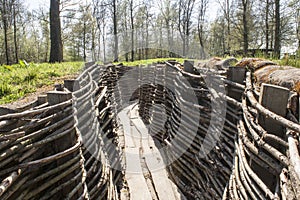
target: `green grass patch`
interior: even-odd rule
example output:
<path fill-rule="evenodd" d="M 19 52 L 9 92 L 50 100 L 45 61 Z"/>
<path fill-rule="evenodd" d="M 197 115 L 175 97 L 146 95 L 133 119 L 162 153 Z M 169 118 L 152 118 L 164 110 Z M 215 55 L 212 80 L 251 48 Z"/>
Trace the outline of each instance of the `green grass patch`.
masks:
<path fill-rule="evenodd" d="M 289 58 L 285 58 L 279 61 L 276 61 L 281 65 L 288 66 L 297 67 L 295 68 L 300 68 L 300 59 Z"/>
<path fill-rule="evenodd" d="M 83 66 L 83 62 L 73 62 L 57 63 L 53 64 L 45 63 L 39 64 L 33 63 L 29 63 L 29 64 L 24 61 L 20 61 L 19 64 L 9 66 L 5 65 L 0 66 L 0 105 L 2 104 L 9 103 L 18 99 L 25 96 L 26 94 L 34 92 L 40 87 L 48 85 L 53 85 L 58 78 L 63 76 L 76 74 L 81 71 Z"/>

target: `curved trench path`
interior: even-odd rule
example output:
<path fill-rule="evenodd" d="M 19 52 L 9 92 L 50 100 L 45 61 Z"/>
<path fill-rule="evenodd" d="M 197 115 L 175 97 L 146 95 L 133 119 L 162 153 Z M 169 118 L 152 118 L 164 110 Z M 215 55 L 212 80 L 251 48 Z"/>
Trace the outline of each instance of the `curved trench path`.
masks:
<path fill-rule="evenodd" d="M 150 199 L 156 200 L 160 199 L 165 200 L 174 200 L 185 199 L 177 187 L 169 178 L 164 162 L 163 157 L 156 146 L 154 140 L 148 132 L 148 129 L 138 114 L 138 105 L 134 104 L 122 110 L 118 115 L 121 125 L 122 123 L 125 145 L 124 143 L 125 166 L 125 177 L 128 187 L 126 192 L 122 194 L 122 199 L 141 200 L 152 200 Z"/>

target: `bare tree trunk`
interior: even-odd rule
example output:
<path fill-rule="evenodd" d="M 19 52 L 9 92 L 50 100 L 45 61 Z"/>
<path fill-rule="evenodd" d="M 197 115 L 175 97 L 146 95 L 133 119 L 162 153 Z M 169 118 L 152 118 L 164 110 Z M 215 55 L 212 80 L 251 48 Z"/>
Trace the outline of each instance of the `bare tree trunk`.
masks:
<path fill-rule="evenodd" d="M 63 60 L 63 48 L 61 34 L 60 12 L 59 5 L 60 7 L 60 0 L 51 0 L 50 3 L 50 35 L 51 43 L 50 58 L 49 62 L 51 63 L 58 62 L 62 62 Z"/>
<path fill-rule="evenodd" d="M 206 11 L 208 3 L 208 0 L 201 0 L 200 3 L 198 11 L 198 22 L 197 26 L 198 34 L 200 49 L 200 58 L 203 59 L 205 58 L 204 43 L 204 27 Z"/>
<path fill-rule="evenodd" d="M 298 51 L 300 51 L 300 9 L 297 9 L 296 14 L 296 31 L 298 42 Z"/>
<path fill-rule="evenodd" d="M 17 64 L 19 60 L 18 55 L 18 51 L 17 36 L 17 28 L 16 15 L 17 15 L 15 6 L 17 5 L 13 5 L 13 16 L 14 20 L 13 18 L 14 28 L 14 40 L 15 56 L 15 61 Z"/>
<path fill-rule="evenodd" d="M 266 14 L 265 19 L 266 35 L 265 41 L 266 45 L 266 49 L 265 56 L 268 57 L 269 41 L 269 2 L 270 4 L 269 0 L 266 0 Z"/>
<path fill-rule="evenodd" d="M 119 58 L 118 57 L 119 52 L 118 47 L 119 43 L 118 45 L 118 32 L 117 15 L 117 8 L 116 1 L 118 0 L 113 0 L 113 25 L 114 41 L 114 62 L 118 62 Z"/>
<path fill-rule="evenodd" d="M 230 14 L 231 10 L 230 6 L 230 0 L 224 0 L 226 1 L 220 0 L 218 0 L 219 5 L 220 5 L 224 15 L 226 22 L 226 24 L 224 24 L 224 32 L 223 32 L 226 37 L 226 39 L 224 36 L 224 40 L 223 55 L 226 52 L 230 53 L 231 49 L 231 21 Z M 227 31 L 227 33 L 226 35 L 225 31 Z"/>
<path fill-rule="evenodd" d="M 83 57 L 85 63 L 86 61 L 86 23 L 84 18 L 83 34 Z"/>
<path fill-rule="evenodd" d="M 96 30 L 94 26 L 94 22 L 92 25 L 92 39 L 91 44 L 92 44 L 91 48 L 92 52 L 92 61 L 97 61 L 96 48 Z"/>
<path fill-rule="evenodd" d="M 185 44 L 186 42 L 185 55 L 186 56 L 188 56 L 189 52 L 189 42 L 190 36 L 189 38 L 190 34 L 190 27 L 189 29 L 190 26 L 188 21 L 187 24 L 188 22 L 186 32 L 186 39 L 185 37 L 186 41 Z"/>
<path fill-rule="evenodd" d="M 103 62 L 106 63 L 106 46 L 105 31 L 105 27 L 104 23 L 105 23 L 103 18 L 103 28 L 102 37 L 103 51 Z"/>
<path fill-rule="evenodd" d="M 145 52 L 145 56 L 147 60 L 149 57 L 149 16 L 147 12 L 147 16 L 146 29 L 146 37 Z"/>
<path fill-rule="evenodd" d="M 184 36 L 183 39 L 183 51 L 182 52 L 184 58 L 186 55 L 186 36 Z"/>
<path fill-rule="evenodd" d="M 298 51 L 300 51 L 300 9 L 298 9 L 297 12 L 297 17 L 296 15 L 297 21 L 297 25 L 296 30 L 298 42 Z"/>
<path fill-rule="evenodd" d="M 183 53 L 182 51 L 184 58 L 187 54 L 188 56 L 189 48 L 189 40 L 191 25 L 191 19 L 194 6 L 195 2 L 195 0 L 190 0 L 184 1 L 186 0 L 180 0 L 178 5 L 179 7 L 179 11 L 178 16 L 179 20 L 178 23 L 178 27 L 183 43 Z"/>
<path fill-rule="evenodd" d="M 248 50 L 248 42 L 249 44 L 248 39 L 249 35 L 248 24 L 248 10 L 249 0 L 243 0 L 243 29 L 243 46 L 244 56 L 247 56 Z"/>
<path fill-rule="evenodd" d="M 130 15 L 131 31 L 131 60 L 133 63 L 134 59 L 134 23 L 133 8 L 133 0 L 130 0 L 129 5 L 130 3 Z"/>
<path fill-rule="evenodd" d="M 101 53 L 100 55 L 101 51 L 101 33 L 99 30 L 98 35 L 98 49 L 97 56 L 97 60 L 98 62 L 101 58 Z"/>
<path fill-rule="evenodd" d="M 281 37 L 280 22 L 281 24 L 280 15 L 280 0 L 275 0 L 275 35 L 274 48 L 275 58 L 280 58 L 281 44 Z"/>
<path fill-rule="evenodd" d="M 230 20 L 230 4 L 229 0 L 226 0 L 226 13 L 227 29 L 227 46 L 229 54 L 230 54 L 231 48 L 231 43 L 230 38 L 231 40 L 230 34 L 231 36 Z"/>
<path fill-rule="evenodd" d="M 10 63 L 9 55 L 8 38 L 8 27 L 7 10 L 7 2 L 4 0 L 3 2 L 2 0 L 1 10 L 1 14 L 3 26 L 4 36 L 4 46 L 5 50 L 6 64 L 9 65 Z"/>

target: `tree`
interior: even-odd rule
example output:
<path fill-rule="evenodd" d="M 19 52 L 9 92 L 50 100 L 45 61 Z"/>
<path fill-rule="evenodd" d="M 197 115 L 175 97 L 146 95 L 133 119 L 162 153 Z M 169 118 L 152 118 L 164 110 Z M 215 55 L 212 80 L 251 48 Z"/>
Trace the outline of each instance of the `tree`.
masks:
<path fill-rule="evenodd" d="M 176 12 L 174 7 L 175 5 L 171 3 L 171 0 L 160 0 L 159 4 L 161 16 L 163 17 L 164 23 L 166 29 L 167 35 L 168 48 L 169 52 L 169 57 L 173 57 L 174 45 L 173 46 L 174 40 L 174 36 L 173 36 L 175 24 L 176 24 Z"/>
<path fill-rule="evenodd" d="M 270 0 L 266 0 L 265 7 L 265 45 L 266 49 L 265 56 L 268 57 L 269 41 L 269 15 L 270 4 Z"/>
<path fill-rule="evenodd" d="M 294 24 L 296 33 L 297 45 L 298 45 L 297 48 L 300 54 L 300 1 L 298 0 L 292 0 L 289 5 L 290 9 L 291 8 L 294 21 Z"/>
<path fill-rule="evenodd" d="M 106 30 L 107 22 L 106 17 L 108 14 L 107 10 L 108 12 L 107 6 L 103 5 L 102 6 L 102 2 L 98 0 L 93 0 L 93 15 L 96 19 L 97 26 L 99 35 L 98 36 L 98 61 L 100 58 L 101 47 L 100 45 L 102 40 L 102 57 L 104 64 L 106 61 Z"/>
<path fill-rule="evenodd" d="M 244 55 L 246 56 L 248 52 L 249 38 L 249 33 L 248 20 L 249 0 L 242 0 L 243 12 L 242 11 L 243 25 L 243 47 Z"/>
<path fill-rule="evenodd" d="M 200 58 L 202 59 L 206 57 L 204 49 L 205 48 L 204 43 L 204 28 L 206 15 L 206 11 L 208 6 L 208 0 L 200 0 L 199 4 L 198 13 L 198 19 L 197 28 L 199 41 L 200 47 Z"/>
<path fill-rule="evenodd" d="M 215 21 L 211 23 L 210 33 L 208 39 L 208 44 L 209 52 L 211 55 L 218 56 L 223 56 L 226 51 L 226 38 L 225 33 L 226 27 L 226 23 L 223 17 L 218 17 Z"/>
<path fill-rule="evenodd" d="M 1 16 L 3 25 L 4 37 L 5 54 L 6 60 L 6 64 L 9 65 L 10 63 L 9 54 L 8 37 L 8 31 L 9 21 L 8 16 L 10 16 L 9 12 L 9 8 L 11 3 L 11 1 L 7 1 L 5 0 L 3 1 L 2 1 L 0 10 L 1 12 Z"/>
<path fill-rule="evenodd" d="M 50 54 L 50 58 L 49 62 L 51 63 L 58 62 L 62 62 L 63 60 L 63 49 L 61 31 L 60 12 L 60 0 L 50 0 L 50 35 L 51 45 Z"/>
<path fill-rule="evenodd" d="M 129 0 L 129 5 L 130 17 L 131 31 L 130 29 L 131 33 L 131 61 L 133 62 L 135 58 L 134 55 L 134 7 L 133 2 L 134 2 L 133 0 Z"/>
<path fill-rule="evenodd" d="M 118 27 L 117 10 L 117 3 L 116 1 L 118 0 L 112 0 L 112 5 L 113 21 L 113 26 L 114 42 L 114 62 L 118 62 L 119 58 L 119 51 L 118 47 L 119 49 L 118 34 Z"/>
<path fill-rule="evenodd" d="M 220 6 L 223 13 L 224 19 L 225 17 L 226 25 L 226 32 L 227 30 L 226 37 L 226 45 L 224 50 L 224 54 L 226 50 L 229 54 L 231 50 L 231 24 L 231 16 L 232 8 L 231 10 L 232 2 L 229 0 L 223 0 L 225 1 L 218 0 L 218 2 Z"/>
<path fill-rule="evenodd" d="M 281 25 L 280 8 L 280 0 L 275 0 L 275 32 L 274 49 L 274 54 L 276 58 L 280 58 L 281 46 Z"/>
<path fill-rule="evenodd" d="M 18 53 L 18 49 L 17 34 L 17 15 L 19 14 L 18 11 L 18 2 L 16 2 L 18 1 L 14 2 L 13 7 L 13 23 L 14 35 L 13 33 L 14 41 L 14 45 L 15 57 L 15 61 L 17 64 L 19 60 Z"/>
<path fill-rule="evenodd" d="M 189 43 L 191 31 L 192 24 L 192 20 L 191 20 L 193 12 L 195 1 L 196 0 L 179 0 L 178 15 L 178 27 L 183 43 L 183 50 L 182 52 L 183 56 L 187 56 L 189 52 Z"/>
<path fill-rule="evenodd" d="M 114 44 L 113 47 L 113 60 L 114 62 L 118 62 L 119 58 L 119 45 L 118 30 L 119 26 L 118 11 L 118 6 L 121 3 L 116 0 L 93 0 L 93 3 L 95 7 L 96 5 L 101 8 L 99 9 L 98 7 L 98 10 L 104 9 L 104 8 L 108 10 L 106 11 L 110 11 L 112 21 L 113 39 Z M 99 26 L 99 22 L 100 16 L 99 18 L 100 13 L 99 12 L 95 12 L 98 23 Z M 105 15 L 105 20 L 107 19 Z M 97 8 L 95 9 L 97 10 Z"/>

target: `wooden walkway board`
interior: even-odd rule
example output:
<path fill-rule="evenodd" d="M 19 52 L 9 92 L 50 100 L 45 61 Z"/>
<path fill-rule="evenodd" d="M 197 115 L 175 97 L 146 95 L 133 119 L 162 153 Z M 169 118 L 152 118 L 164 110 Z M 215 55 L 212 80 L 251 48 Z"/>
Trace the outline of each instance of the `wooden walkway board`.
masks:
<path fill-rule="evenodd" d="M 153 139 L 148 132 L 148 129 L 138 115 L 138 106 L 132 105 L 119 112 L 118 116 L 123 127 L 125 142 L 125 148 L 124 150 L 126 167 L 125 176 L 129 190 L 129 196 L 130 200 L 153 199 L 170 200 L 185 199 L 176 186 L 169 178 L 162 156 L 155 144 Z"/>

